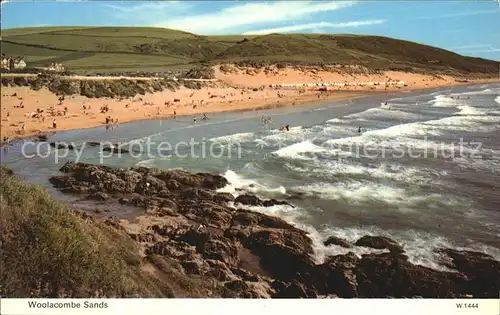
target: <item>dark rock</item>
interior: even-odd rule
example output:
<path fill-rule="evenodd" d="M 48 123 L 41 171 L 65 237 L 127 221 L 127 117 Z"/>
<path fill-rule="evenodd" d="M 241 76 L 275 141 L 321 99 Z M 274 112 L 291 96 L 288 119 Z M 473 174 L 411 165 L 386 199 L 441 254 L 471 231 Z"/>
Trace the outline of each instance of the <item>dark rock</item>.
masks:
<path fill-rule="evenodd" d="M 143 233 L 139 234 L 129 234 L 132 239 L 138 242 L 143 243 L 152 243 L 157 241 L 157 238 L 155 234 L 147 233 Z"/>
<path fill-rule="evenodd" d="M 176 180 L 171 179 L 167 181 L 166 182 L 166 187 L 171 190 L 174 191 L 180 190 L 181 186 Z"/>
<path fill-rule="evenodd" d="M 236 202 L 234 203 L 239 203 L 244 205 L 257 206 L 263 206 L 263 201 L 258 198 L 258 197 L 252 195 L 244 194 L 246 195 L 241 195 L 237 197 L 234 201 Z"/>
<path fill-rule="evenodd" d="M 500 291 L 500 262 L 495 260 L 492 256 L 482 253 L 470 251 L 463 251 L 451 249 L 438 249 L 436 252 L 447 257 L 451 260 L 449 263 L 445 263 L 446 266 L 465 274 L 468 278 L 467 293 L 475 297 L 488 298 L 497 298 Z"/>
<path fill-rule="evenodd" d="M 192 205 L 181 210 L 180 211 L 185 217 L 194 221 L 202 224 L 208 226 L 216 227 L 223 230 L 229 228 L 233 214 L 233 210 L 229 208 L 219 205 L 210 201 L 202 201 Z"/>
<path fill-rule="evenodd" d="M 158 255 L 167 256 L 172 258 L 176 258 L 183 261 L 196 260 L 195 249 L 188 244 L 180 242 L 170 241 L 165 241 L 163 242 L 158 242 L 153 245 L 146 250 L 146 254 L 150 255 L 154 254 Z"/>
<path fill-rule="evenodd" d="M 64 142 L 60 143 L 52 142 L 51 141 L 50 146 L 53 147 L 57 149 L 63 149 L 74 150 L 75 148 L 72 144 L 68 144 Z"/>
<path fill-rule="evenodd" d="M 187 198 L 193 200 L 199 199 L 212 200 L 213 196 L 212 192 L 208 190 L 196 188 L 185 188 L 181 193 L 182 198 Z"/>
<path fill-rule="evenodd" d="M 213 201 L 220 204 L 223 204 L 234 201 L 235 200 L 234 196 L 228 193 L 216 193 L 212 198 Z"/>
<path fill-rule="evenodd" d="M 223 262 L 227 265 L 231 265 L 235 266 L 238 262 L 238 251 L 235 245 L 227 240 L 210 239 L 197 247 L 197 251 L 201 253 L 205 259 L 219 260 Z"/>
<path fill-rule="evenodd" d="M 289 206 L 293 208 L 295 207 L 289 203 L 285 201 L 279 201 L 275 199 L 270 199 L 268 200 L 264 200 L 263 202 L 263 206 L 265 207 L 269 207 L 277 205 L 282 205 Z"/>
<path fill-rule="evenodd" d="M 257 275 L 256 275 L 245 269 L 239 268 L 231 268 L 231 270 L 233 273 L 235 275 L 239 277 L 243 280 L 249 282 L 258 282 L 262 279 Z"/>
<path fill-rule="evenodd" d="M 315 264 L 312 258 L 313 255 L 312 242 L 306 233 L 297 229 L 291 230 L 261 229 L 251 233 L 248 238 L 242 240 L 243 244 L 255 254 L 260 257 L 260 262 L 264 269 L 268 271 L 278 279 L 288 279 L 296 277 L 297 273 L 301 274 L 306 272 Z"/>
<path fill-rule="evenodd" d="M 421 296 L 425 298 L 452 298 L 463 296 L 467 285 L 467 277 L 459 273 L 445 272 L 434 270 L 423 266 L 413 265 L 407 261 L 388 253 L 379 255 L 376 254 L 364 255 L 355 271 L 358 288 L 359 297 L 373 297 L 377 298 L 394 297 L 398 298 L 407 297 Z"/>
<path fill-rule="evenodd" d="M 194 274 L 199 275 L 204 274 L 207 269 L 208 269 L 208 265 L 200 260 L 188 260 L 190 261 L 185 261 L 181 262 L 181 264 L 186 274 Z"/>
<path fill-rule="evenodd" d="M 348 254 L 342 255 L 331 256 L 326 259 L 324 264 L 327 265 L 332 266 L 338 269 L 343 269 L 343 270 L 356 268 L 356 267 L 360 260 L 357 255 L 352 252 L 349 252 Z"/>
<path fill-rule="evenodd" d="M 230 183 L 224 177 L 207 173 L 199 173 L 195 175 L 201 176 L 203 177 L 203 181 L 202 186 L 207 189 L 209 189 L 216 190 L 224 187 L 228 185 Z"/>
<path fill-rule="evenodd" d="M 236 293 L 236 294 L 237 295 L 233 297 L 242 298 L 258 298 L 259 296 L 254 293 L 252 289 L 245 281 L 239 280 L 235 280 L 233 281 L 225 282 L 224 287 Z"/>
<path fill-rule="evenodd" d="M 211 260 L 207 259 L 206 261 L 209 265 L 209 269 L 205 275 L 208 276 L 212 277 L 222 282 L 231 281 L 235 280 L 237 278 L 227 266 L 222 261 L 216 260 Z"/>
<path fill-rule="evenodd" d="M 353 247 L 352 244 L 345 240 L 341 238 L 334 236 L 330 236 L 324 243 L 325 246 L 336 245 L 346 248 L 351 248 Z"/>
<path fill-rule="evenodd" d="M 289 284 L 279 280 L 272 283 L 272 287 L 276 292 L 273 296 L 273 298 L 315 298 L 318 296 L 314 290 L 308 289 L 302 284 L 296 280 L 292 280 Z"/>
<path fill-rule="evenodd" d="M 105 147 L 101 150 L 105 152 L 110 152 L 118 154 L 125 153 L 129 153 L 131 152 L 127 149 L 122 147 Z"/>
<path fill-rule="evenodd" d="M 270 216 L 260 213 L 247 210 L 238 210 L 233 217 L 232 226 L 237 227 L 260 226 L 260 227 L 280 229 L 288 229 L 292 230 L 296 228 L 292 225 L 281 219 L 276 217 Z"/>
<path fill-rule="evenodd" d="M 368 236 L 364 236 L 355 243 L 356 246 L 368 247 L 376 249 L 389 249 L 391 252 L 400 253 L 404 252 L 403 248 L 398 243 L 391 239 L 386 237 L 380 236 L 370 236 L 366 235 Z"/>

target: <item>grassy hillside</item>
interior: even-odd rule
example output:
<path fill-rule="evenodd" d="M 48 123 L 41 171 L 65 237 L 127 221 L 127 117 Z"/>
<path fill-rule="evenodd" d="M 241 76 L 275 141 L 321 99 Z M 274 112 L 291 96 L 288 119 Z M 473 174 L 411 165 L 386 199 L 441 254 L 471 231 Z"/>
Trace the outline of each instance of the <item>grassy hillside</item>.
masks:
<path fill-rule="evenodd" d="M 0 256 L 0 297 L 14 297 L 18 298 L 39 297 L 49 298 L 72 297 L 207 297 L 206 289 L 212 284 L 197 276 L 186 276 L 181 266 L 167 257 L 154 255 L 148 255 L 146 259 L 139 256 L 138 245 L 111 220 L 102 221 L 71 209 L 67 206 L 55 200 L 41 186 L 24 183 L 5 168 L 0 165 L 0 209 L 1 242 L 2 252 Z M 161 270 L 161 276 L 147 272 L 144 265 Z M 220 295 L 214 291 L 214 298 Z"/>
<path fill-rule="evenodd" d="M 25 55 L 30 66 L 42 66 L 51 62 L 61 62 L 73 71 L 103 72 L 110 71 L 163 71 L 206 63 L 231 63 L 245 60 L 318 64 L 332 63 L 343 64 L 359 64 L 374 69 L 384 69 L 430 71 L 497 73 L 500 63 L 478 58 L 464 57 L 449 51 L 411 42 L 376 36 L 346 35 L 292 34 L 274 34 L 259 36 L 201 36 L 181 31 L 160 28 L 114 27 L 44 27 L 3 30 L 1 48 L 3 53 L 10 55 Z"/>

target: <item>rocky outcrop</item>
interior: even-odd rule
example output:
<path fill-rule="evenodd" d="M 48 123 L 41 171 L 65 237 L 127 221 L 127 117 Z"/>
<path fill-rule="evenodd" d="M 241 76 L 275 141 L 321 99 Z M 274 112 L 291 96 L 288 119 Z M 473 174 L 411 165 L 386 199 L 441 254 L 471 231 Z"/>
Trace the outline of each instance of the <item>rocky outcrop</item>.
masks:
<path fill-rule="evenodd" d="M 50 181 L 56 187 L 67 193 L 78 194 L 85 198 L 97 200 L 101 203 L 132 206 L 143 210 L 142 217 L 148 217 L 132 229 L 117 217 L 107 218 L 104 223 L 130 236 L 142 250 L 148 261 L 154 261 L 158 257 L 178 263 L 178 269 L 187 277 L 197 277 L 213 282 L 214 289 L 223 297 L 257 298 L 376 297 L 496 297 L 499 290 L 500 276 L 500 263 L 489 256 L 483 254 L 442 249 L 438 253 L 443 259 L 443 264 L 455 271 L 446 273 L 410 263 L 402 246 L 390 238 L 377 236 L 364 236 L 354 244 L 333 236 L 325 241 L 325 246 L 336 245 L 353 249 L 357 246 L 386 250 L 383 254 L 368 254 L 360 257 L 352 252 L 328 257 L 321 263 L 316 262 L 313 242 L 307 233 L 282 219 L 244 209 L 245 205 L 264 207 L 288 203 L 276 200 L 263 200 L 254 195 L 243 194 L 236 198 L 229 194 L 216 191 L 229 183 L 225 178 L 217 175 L 202 173 L 195 174 L 180 170 L 164 170 L 143 168 L 119 169 L 106 166 L 80 163 L 67 163 L 60 169 L 65 175 L 52 177 Z M 228 206 L 233 201 L 238 204 L 238 209 Z"/>
<path fill-rule="evenodd" d="M 376 249 L 387 249 L 391 251 L 392 252 L 396 252 L 400 253 L 404 252 L 403 248 L 397 243 L 393 240 L 389 238 L 381 236 L 370 236 L 366 235 L 368 236 L 364 236 L 355 243 L 356 246 L 368 247 Z"/>
<path fill-rule="evenodd" d="M 330 236 L 325 242 L 324 240 L 324 245 L 327 246 L 335 245 L 340 246 L 346 248 L 352 248 L 353 246 L 352 244 L 345 240 L 341 238 L 333 236 Z"/>
<path fill-rule="evenodd" d="M 260 206 L 269 207 L 277 205 L 284 205 L 293 207 L 294 206 L 285 201 L 279 201 L 274 199 L 262 200 L 259 198 L 253 195 L 244 194 L 239 196 L 233 201 L 236 203 L 249 206 Z"/>

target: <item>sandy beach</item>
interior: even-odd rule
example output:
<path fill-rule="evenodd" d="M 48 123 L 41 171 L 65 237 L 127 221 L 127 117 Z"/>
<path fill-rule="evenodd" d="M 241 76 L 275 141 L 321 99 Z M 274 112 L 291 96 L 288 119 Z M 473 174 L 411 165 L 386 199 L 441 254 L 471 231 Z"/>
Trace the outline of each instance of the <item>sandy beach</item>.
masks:
<path fill-rule="evenodd" d="M 173 119 L 174 111 L 177 116 L 190 115 L 199 115 L 227 111 L 253 110 L 278 107 L 357 98 L 370 93 L 379 93 L 404 90 L 408 91 L 429 88 L 465 84 L 453 78 L 400 72 L 388 72 L 376 75 L 359 75 L 315 70 L 281 69 L 268 70 L 245 69 L 230 67 L 230 71 L 222 72 L 216 66 L 215 75 L 220 87 L 208 87 L 197 90 L 182 88 L 176 91 L 165 90 L 161 92 L 149 93 L 126 99 L 106 98 L 93 99 L 78 95 L 66 96 L 62 102 L 57 95 L 44 88 L 36 92 L 28 87 L 3 87 L 1 99 L 1 138 L 7 137 L 11 139 L 32 135 L 42 132 L 88 128 L 104 125 L 108 116 L 119 123 L 147 119 Z M 390 81 L 403 81 L 405 85 L 361 85 L 370 82 L 388 82 Z M 348 86 L 338 87 L 328 86 L 319 91 L 321 84 L 328 82 L 346 82 Z M 493 80 L 469 81 L 469 83 L 492 82 Z M 107 105 L 108 109 L 106 113 L 101 113 L 101 107 Z M 320 86 L 304 87 L 303 85 L 312 83 Z M 281 87 L 282 84 L 295 86 Z M 55 118 L 56 128 L 52 127 Z M 44 112 L 37 115 L 37 111 Z"/>

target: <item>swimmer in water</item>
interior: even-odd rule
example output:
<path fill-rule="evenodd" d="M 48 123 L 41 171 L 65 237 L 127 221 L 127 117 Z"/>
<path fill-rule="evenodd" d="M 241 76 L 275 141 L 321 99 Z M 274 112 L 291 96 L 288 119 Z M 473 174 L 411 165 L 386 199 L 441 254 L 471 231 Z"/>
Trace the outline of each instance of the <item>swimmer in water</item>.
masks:
<path fill-rule="evenodd" d="M 196 123 L 197 121 L 196 117 L 193 118 L 193 123 Z"/>
<path fill-rule="evenodd" d="M 361 127 L 358 127 L 358 133 L 361 133 Z"/>
<path fill-rule="evenodd" d="M 286 125 L 285 127 L 286 131 L 289 131 L 289 125 Z"/>

